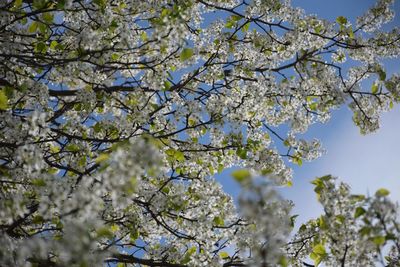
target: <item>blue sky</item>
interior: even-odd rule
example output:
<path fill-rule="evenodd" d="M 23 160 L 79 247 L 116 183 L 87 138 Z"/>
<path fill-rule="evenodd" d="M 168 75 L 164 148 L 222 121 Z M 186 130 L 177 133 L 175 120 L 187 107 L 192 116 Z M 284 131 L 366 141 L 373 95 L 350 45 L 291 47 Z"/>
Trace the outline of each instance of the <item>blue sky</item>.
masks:
<path fill-rule="evenodd" d="M 367 194 L 373 194 L 379 188 L 383 187 L 390 190 L 392 199 L 400 202 L 400 144 L 399 140 L 400 134 L 400 107 L 396 106 L 391 112 L 382 115 L 381 129 L 376 133 L 363 136 L 359 133 L 359 129 L 353 124 L 351 111 L 345 106 L 335 111 L 329 123 L 313 125 L 305 136 L 308 140 L 314 137 L 320 139 L 327 152 L 319 159 L 310 163 L 304 163 L 302 167 L 292 166 L 294 170 L 294 185 L 290 188 L 284 188 L 280 191 L 285 198 L 293 200 L 295 204 L 293 214 L 300 214 L 297 220 L 298 224 L 319 216 L 322 210 L 316 198 L 311 181 L 316 177 L 331 174 L 350 185 L 354 193 Z M 327 19 L 333 21 L 339 16 L 346 16 L 354 25 L 356 17 L 362 14 L 375 3 L 375 0 L 337 0 L 333 1 L 321 0 L 292 0 L 293 5 L 301 7 L 309 14 L 314 14 Z M 240 189 L 230 178 L 229 171 L 225 171 L 218 177 L 227 192 L 237 196 Z M 388 77 L 395 72 L 400 73 L 400 58 L 392 60 L 385 61 Z M 395 6 L 396 16 L 393 22 L 384 27 L 388 29 L 396 25 L 400 26 L 400 0 L 395 0 Z"/>

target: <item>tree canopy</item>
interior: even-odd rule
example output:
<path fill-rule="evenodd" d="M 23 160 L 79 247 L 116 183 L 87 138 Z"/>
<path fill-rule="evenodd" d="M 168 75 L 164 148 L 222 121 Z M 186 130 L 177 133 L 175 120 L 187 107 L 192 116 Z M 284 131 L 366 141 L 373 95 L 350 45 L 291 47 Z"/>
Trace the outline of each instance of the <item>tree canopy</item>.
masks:
<path fill-rule="evenodd" d="M 102 266 L 316 266 L 322 262 L 327 266 L 399 266 L 400 244 L 399 207 L 388 198 L 389 190 L 381 189 L 371 196 L 351 194 L 349 187 L 329 175 L 314 179 L 315 191 L 325 210 L 321 217 L 304 224 L 292 235 L 295 217 L 290 211 L 293 204 L 274 191 L 277 186 L 290 186 L 293 178 L 289 162 L 300 165 L 321 156 L 322 148 L 318 140 L 304 140 L 299 137 L 312 123 L 329 121 L 331 111 L 347 104 L 352 109 L 354 122 L 363 135 L 379 129 L 379 116 L 400 101 L 400 74 L 386 75 L 383 59 L 400 56 L 400 28 L 382 31 L 381 26 L 394 18 L 393 0 L 380 0 L 355 21 L 341 16 L 332 22 L 310 15 L 282 0 L 3 0 L 0 6 L 0 266 Z M 237 205 L 213 176 L 232 165 L 241 167 L 231 175 L 243 187 Z M 283 136 L 274 129 L 282 125 L 287 131 Z M 351 67 L 344 67 L 345 60 L 351 61 Z M 367 80 L 372 81 L 372 86 L 364 86 Z"/>

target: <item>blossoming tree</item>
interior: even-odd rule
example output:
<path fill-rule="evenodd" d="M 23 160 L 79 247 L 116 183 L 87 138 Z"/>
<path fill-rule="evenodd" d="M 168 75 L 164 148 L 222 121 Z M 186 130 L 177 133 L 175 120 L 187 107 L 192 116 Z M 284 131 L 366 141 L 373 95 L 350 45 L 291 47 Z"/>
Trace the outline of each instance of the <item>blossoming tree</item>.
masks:
<path fill-rule="evenodd" d="M 321 217 L 304 224 L 292 238 L 288 238 L 294 218 L 290 213 L 291 203 L 279 197 L 273 187 L 291 184 L 291 171 L 286 164 L 312 160 L 322 154 L 318 140 L 307 141 L 297 138 L 313 123 L 327 121 L 333 109 L 347 104 L 353 112 L 355 123 L 363 134 L 378 130 L 380 113 L 391 109 L 400 99 L 400 75 L 387 76 L 381 59 L 400 55 L 400 29 L 383 32 L 379 26 L 393 19 L 392 0 L 380 0 L 355 22 L 339 16 L 334 23 L 305 14 L 301 9 L 291 7 L 289 1 L 271 0 L 17 0 L 2 0 L 0 7 L 0 266 L 248 266 L 313 266 L 323 262 L 328 266 L 370 266 L 380 262 L 387 266 L 397 266 L 400 249 L 398 207 L 387 198 L 389 191 L 382 189 L 373 196 L 352 195 L 346 185 L 336 183 L 330 175 L 314 180 L 316 192 L 326 211 Z M 243 187 L 237 208 L 212 175 L 230 166 L 242 166 L 232 176 Z M 283 137 L 273 129 L 284 124 L 290 127 Z M 367 78 L 374 80 L 372 87 L 364 88 L 360 83 Z M 348 57 L 355 62 L 350 69 L 342 67 Z"/>

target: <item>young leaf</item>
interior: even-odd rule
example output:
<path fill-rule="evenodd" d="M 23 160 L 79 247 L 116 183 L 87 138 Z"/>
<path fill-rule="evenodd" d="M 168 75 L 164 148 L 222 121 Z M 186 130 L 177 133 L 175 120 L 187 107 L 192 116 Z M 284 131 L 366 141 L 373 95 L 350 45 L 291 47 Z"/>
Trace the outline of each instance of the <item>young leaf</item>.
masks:
<path fill-rule="evenodd" d="M 378 84 L 376 83 L 374 83 L 371 88 L 371 92 L 374 94 L 376 94 L 378 91 Z"/>
<path fill-rule="evenodd" d="M 390 194 L 390 191 L 386 189 L 382 188 L 380 189 L 378 189 L 375 194 L 377 197 L 384 197 Z"/>
<path fill-rule="evenodd" d="M 217 226 L 224 226 L 224 221 L 222 217 L 218 216 L 216 216 L 215 218 L 214 216 L 213 223 Z"/>
<path fill-rule="evenodd" d="M 50 49 L 55 50 L 58 45 L 58 42 L 54 40 L 52 41 L 51 41 L 50 45 Z"/>
<path fill-rule="evenodd" d="M 219 253 L 220 258 L 225 259 L 230 258 L 229 254 L 226 252 L 224 251 Z"/>
<path fill-rule="evenodd" d="M 241 31 L 242 29 L 242 32 L 247 32 L 248 31 L 250 26 L 250 22 L 246 22 L 242 27 Z"/>
<path fill-rule="evenodd" d="M 242 159 L 246 159 L 247 157 L 247 149 L 243 148 L 239 148 L 236 150 L 236 154 Z"/>
<path fill-rule="evenodd" d="M 188 48 L 184 48 L 181 53 L 180 55 L 180 59 L 181 61 L 185 61 L 191 58 L 192 57 L 194 52 L 193 53 L 193 49 Z"/>
<path fill-rule="evenodd" d="M 355 213 L 354 217 L 357 218 L 361 216 L 366 213 L 365 209 L 361 207 L 357 207 L 355 211 Z"/>
<path fill-rule="evenodd" d="M 231 175 L 237 182 L 241 183 L 251 178 L 251 175 L 249 171 L 245 169 L 241 169 L 239 170 L 233 171 Z"/>
<path fill-rule="evenodd" d="M 327 255 L 325 248 L 323 244 L 318 244 L 314 246 L 311 255 L 310 253 L 310 258 L 314 260 L 315 266 L 318 266 L 320 263 Z"/>
<path fill-rule="evenodd" d="M 384 70 L 380 69 L 378 72 L 379 78 L 379 80 L 384 81 L 386 78 L 386 72 Z"/>
<path fill-rule="evenodd" d="M 109 159 L 110 155 L 106 153 L 101 153 L 95 160 L 96 163 L 100 163 Z"/>
<path fill-rule="evenodd" d="M 386 240 L 387 239 L 383 236 L 377 236 L 372 239 L 373 243 L 377 245 L 378 246 L 380 246 L 384 244 Z"/>
<path fill-rule="evenodd" d="M 347 22 L 347 18 L 343 16 L 340 16 L 336 18 L 336 22 L 341 25 L 345 25 Z"/>
<path fill-rule="evenodd" d="M 38 27 L 38 23 L 35 21 L 33 21 L 29 27 L 28 30 L 29 33 L 33 33 L 36 32 L 36 31 Z"/>
<path fill-rule="evenodd" d="M 8 107 L 8 98 L 6 94 L 5 95 L 5 90 L 0 90 L 0 110 L 6 110 Z"/>

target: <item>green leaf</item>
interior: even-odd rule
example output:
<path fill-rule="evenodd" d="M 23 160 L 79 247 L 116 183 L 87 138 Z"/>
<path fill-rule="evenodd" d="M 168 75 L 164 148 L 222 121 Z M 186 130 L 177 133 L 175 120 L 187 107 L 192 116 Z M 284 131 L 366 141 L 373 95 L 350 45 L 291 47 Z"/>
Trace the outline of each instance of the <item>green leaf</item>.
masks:
<path fill-rule="evenodd" d="M 310 110 L 315 111 L 317 110 L 317 107 L 318 103 L 316 102 L 312 102 L 314 103 L 310 103 L 309 106 Z"/>
<path fill-rule="evenodd" d="M 107 153 L 101 153 L 95 160 L 96 163 L 100 163 L 105 161 L 109 159 L 110 155 Z"/>
<path fill-rule="evenodd" d="M 390 191 L 384 188 L 380 188 L 382 189 L 378 189 L 375 193 L 375 196 L 380 197 L 384 197 L 390 194 Z"/>
<path fill-rule="evenodd" d="M 376 94 L 378 92 L 378 88 L 379 88 L 377 83 L 374 83 L 371 88 L 371 92 L 374 94 Z"/>
<path fill-rule="evenodd" d="M 234 23 L 236 22 L 232 20 L 228 20 L 225 25 L 225 27 L 229 29 L 233 28 L 236 23 Z"/>
<path fill-rule="evenodd" d="M 184 48 L 181 53 L 180 55 L 180 59 L 181 61 L 185 61 L 189 59 L 193 56 L 193 49 L 188 48 Z"/>
<path fill-rule="evenodd" d="M 380 80 L 383 81 L 386 79 L 386 72 L 384 70 L 380 69 L 379 69 L 377 73 L 378 73 L 379 77 Z"/>
<path fill-rule="evenodd" d="M 357 218 L 361 216 L 366 213 L 365 209 L 361 207 L 357 207 L 355 211 L 354 217 Z"/>
<path fill-rule="evenodd" d="M 285 256 L 281 256 L 278 262 L 278 264 L 282 267 L 287 267 L 288 265 L 288 261 Z"/>
<path fill-rule="evenodd" d="M 105 9 L 107 2 L 106 4 L 106 0 L 93 0 L 94 3 L 98 5 L 101 9 Z"/>
<path fill-rule="evenodd" d="M 219 255 L 221 259 L 226 259 L 230 258 L 229 254 L 227 252 L 223 251 L 224 252 L 220 252 Z"/>
<path fill-rule="evenodd" d="M 225 168 L 226 167 L 222 164 L 218 164 L 217 173 L 221 173 Z"/>
<path fill-rule="evenodd" d="M 279 11 L 280 8 L 281 10 L 282 5 L 279 1 L 275 1 L 275 2 L 272 8 L 272 11 L 275 12 Z"/>
<path fill-rule="evenodd" d="M 113 236 L 113 234 L 111 230 L 107 227 L 102 227 L 96 230 L 96 232 L 98 237 L 103 238 L 101 237 L 112 238 Z"/>
<path fill-rule="evenodd" d="M 161 11 L 160 17 L 163 18 L 168 16 L 171 12 L 171 10 L 167 8 L 163 8 Z"/>
<path fill-rule="evenodd" d="M 35 52 L 40 53 L 46 53 L 47 49 L 47 45 L 43 42 L 38 42 L 37 44 L 36 42 L 35 49 L 34 48 Z"/>
<path fill-rule="evenodd" d="M 372 230 L 371 227 L 370 227 L 364 226 L 366 227 L 362 227 L 359 232 L 361 236 L 365 236 L 370 234 L 371 230 Z"/>
<path fill-rule="evenodd" d="M 395 89 L 396 85 L 396 84 L 392 82 L 389 80 L 390 81 L 385 81 L 385 84 L 386 88 L 390 90 L 391 91 Z"/>
<path fill-rule="evenodd" d="M 341 25 L 343 25 L 347 24 L 347 18 L 343 16 L 340 16 L 336 18 L 336 22 Z"/>
<path fill-rule="evenodd" d="M 40 178 L 32 180 L 31 184 L 35 186 L 42 187 L 46 186 L 46 183 L 44 179 Z"/>
<path fill-rule="evenodd" d="M 314 27 L 314 31 L 318 34 L 322 32 L 324 29 L 323 25 L 319 24 L 318 25 Z"/>
<path fill-rule="evenodd" d="M 320 263 L 327 255 L 325 248 L 323 244 L 318 244 L 314 246 L 311 255 L 310 253 L 310 258 L 314 260 L 315 265 L 318 266 Z"/>
<path fill-rule="evenodd" d="M 345 222 L 345 216 L 340 214 L 338 215 L 335 216 L 335 217 L 338 222 L 342 224 Z"/>
<path fill-rule="evenodd" d="M 385 237 L 386 240 L 396 240 L 397 239 L 395 234 L 391 233 L 388 233 Z"/>
<path fill-rule="evenodd" d="M 242 17 L 238 15 L 233 15 L 232 14 L 231 19 L 236 22 L 242 19 Z"/>
<path fill-rule="evenodd" d="M 293 163 L 297 164 L 298 166 L 302 166 L 302 162 L 303 164 L 302 159 L 303 158 L 296 156 L 292 158 Z"/>
<path fill-rule="evenodd" d="M 360 195 L 352 194 L 354 195 L 350 195 L 350 198 L 354 203 L 363 201 L 364 199 L 365 201 L 365 197 L 364 195 Z"/>
<path fill-rule="evenodd" d="M 299 229 L 299 232 L 303 232 L 303 231 L 307 230 L 307 226 L 304 224 L 303 223 Z"/>
<path fill-rule="evenodd" d="M 242 29 L 242 32 L 247 32 L 248 31 L 250 26 L 250 22 L 246 22 L 242 27 L 241 31 Z"/>
<path fill-rule="evenodd" d="M 380 246 L 384 244 L 386 240 L 387 239 L 383 236 L 377 236 L 372 239 L 373 243 L 377 245 L 378 246 Z"/>
<path fill-rule="evenodd" d="M 290 225 L 293 229 L 296 219 L 299 215 L 294 215 L 290 217 Z"/>
<path fill-rule="evenodd" d="M 54 40 L 52 41 L 51 41 L 50 45 L 50 49 L 55 50 L 57 48 L 58 44 L 58 42 Z"/>
<path fill-rule="evenodd" d="M 290 145 L 290 143 L 288 139 L 286 139 L 286 141 L 285 139 L 283 143 L 284 145 L 285 146 L 289 147 Z"/>
<path fill-rule="evenodd" d="M 46 24 L 42 23 L 38 23 L 38 26 L 39 30 L 42 34 L 46 34 L 46 33 L 48 29 Z"/>
<path fill-rule="evenodd" d="M 241 183 L 251 178 L 251 174 L 248 170 L 244 169 L 240 169 L 240 170 L 233 171 L 231 175 L 237 182 Z"/>
<path fill-rule="evenodd" d="M 215 218 L 214 216 L 213 223 L 217 226 L 224 226 L 224 221 L 222 217 L 218 216 L 216 216 Z"/>
<path fill-rule="evenodd" d="M 325 255 L 326 253 L 324 245 L 320 244 L 317 245 L 313 247 L 313 252 L 318 255 Z"/>
<path fill-rule="evenodd" d="M 148 37 L 147 38 L 147 34 L 144 30 L 140 35 L 140 39 L 144 42 L 147 41 Z"/>
<path fill-rule="evenodd" d="M 164 86 L 163 90 L 165 91 L 169 91 L 172 86 L 172 83 L 167 80 L 167 81 L 164 82 Z"/>
<path fill-rule="evenodd" d="M 80 147 L 78 145 L 74 144 L 70 144 L 66 146 L 66 148 L 67 150 L 72 152 L 76 152 L 80 151 Z"/>
<path fill-rule="evenodd" d="M 109 29 L 113 32 L 117 27 L 118 29 L 118 22 L 116 20 L 112 20 L 112 22 L 110 24 Z"/>
<path fill-rule="evenodd" d="M 322 229 L 328 229 L 328 225 L 325 219 L 325 216 L 320 216 L 318 220 L 318 226 Z"/>
<path fill-rule="evenodd" d="M 192 255 L 197 251 L 197 247 L 194 246 L 192 247 L 189 249 L 188 249 L 186 253 Z"/>
<path fill-rule="evenodd" d="M 171 159 L 181 162 L 185 161 L 185 157 L 183 152 L 173 149 L 167 149 L 165 152 Z"/>
<path fill-rule="evenodd" d="M 132 241 L 136 241 L 139 237 L 140 236 L 140 232 L 136 229 L 134 230 L 130 233 L 130 238 Z"/>
<path fill-rule="evenodd" d="M 5 93 L 7 98 L 9 99 L 13 97 L 14 95 L 14 88 L 10 86 L 7 86 L 3 88 L 4 92 Z M 18 91 L 23 92 L 24 92 L 27 90 L 23 88 L 25 88 L 25 84 L 23 84 L 19 86 Z"/>
<path fill-rule="evenodd" d="M 242 159 L 247 159 L 247 149 L 243 148 L 238 148 L 236 151 L 236 155 L 237 155 Z"/>
<path fill-rule="evenodd" d="M 49 12 L 44 12 L 42 16 L 44 21 L 50 24 L 53 23 L 54 16 L 53 14 Z"/>
<path fill-rule="evenodd" d="M 176 151 L 175 155 L 174 156 L 177 161 L 181 162 L 185 161 L 184 153 L 180 151 Z"/>
<path fill-rule="evenodd" d="M 66 0 L 58 0 L 57 3 L 57 9 L 64 9 Z"/>
<path fill-rule="evenodd" d="M 166 194 L 168 194 L 170 191 L 170 187 L 166 186 L 164 186 L 161 191 Z"/>
<path fill-rule="evenodd" d="M 264 176 L 266 176 L 272 173 L 274 171 L 272 169 L 266 168 L 261 170 L 261 174 Z"/>
<path fill-rule="evenodd" d="M 354 37 L 354 32 L 352 26 L 349 26 L 347 29 L 348 35 L 350 39 L 354 39 L 355 35 Z"/>
<path fill-rule="evenodd" d="M 8 98 L 5 92 L 5 90 L 0 90 L 0 110 L 6 110 L 8 107 Z"/>
<path fill-rule="evenodd" d="M 186 252 L 184 257 L 181 262 L 182 264 L 186 264 L 190 262 L 191 258 L 191 257 L 197 250 L 197 248 L 195 247 L 191 247 L 191 248 L 186 251 L 188 252 Z"/>
<path fill-rule="evenodd" d="M 120 57 L 117 53 L 113 53 L 112 55 L 111 53 L 111 58 L 113 61 L 117 61 Z"/>
<path fill-rule="evenodd" d="M 120 227 L 116 224 L 113 224 L 113 226 L 112 224 L 110 228 L 111 232 L 116 233 L 118 230 L 119 232 Z"/>
<path fill-rule="evenodd" d="M 36 32 L 36 31 L 38 27 L 38 23 L 35 21 L 33 22 L 32 22 L 28 29 L 29 34 L 30 33 L 32 33 Z"/>
<path fill-rule="evenodd" d="M 191 259 L 190 255 L 184 255 L 186 256 L 182 259 L 181 264 L 185 265 L 185 264 L 189 263 Z"/>
<path fill-rule="evenodd" d="M 46 7 L 47 3 L 47 0 L 34 0 L 33 2 L 33 6 L 37 9 L 41 9 Z"/>
<path fill-rule="evenodd" d="M 21 0 L 15 0 L 14 3 L 14 8 L 20 8 L 22 5 L 23 1 Z"/>

